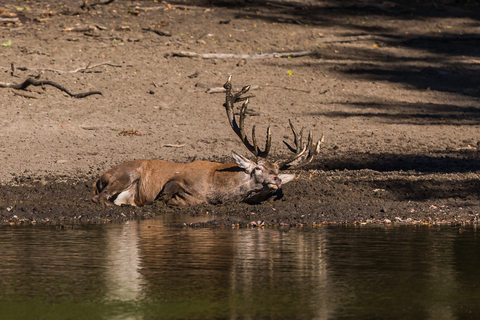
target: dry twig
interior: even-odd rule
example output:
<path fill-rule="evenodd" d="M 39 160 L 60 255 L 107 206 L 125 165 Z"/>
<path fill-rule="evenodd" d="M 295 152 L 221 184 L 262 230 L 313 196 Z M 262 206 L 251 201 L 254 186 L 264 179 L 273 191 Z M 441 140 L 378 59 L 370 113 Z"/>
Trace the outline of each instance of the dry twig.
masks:
<path fill-rule="evenodd" d="M 20 22 L 19 18 L 0 18 L 0 23 L 15 23 Z"/>
<path fill-rule="evenodd" d="M 167 147 L 176 148 L 180 148 L 185 146 L 185 144 L 164 144 L 160 146 L 163 147 Z"/>
<path fill-rule="evenodd" d="M 303 56 L 307 56 L 316 52 L 313 50 L 309 50 L 305 51 L 284 53 L 277 53 L 255 54 L 224 54 L 220 53 L 202 54 L 197 53 L 193 52 L 181 51 L 172 53 L 173 56 L 184 57 L 197 57 L 205 59 L 221 59 L 225 58 L 244 59 L 255 59 L 276 58 L 299 57 Z"/>
<path fill-rule="evenodd" d="M 95 27 L 93 26 L 84 26 L 80 27 L 72 27 L 63 29 L 62 32 L 91 32 L 95 30 Z"/>
<path fill-rule="evenodd" d="M 108 62 L 105 62 L 97 64 L 91 65 L 89 64 L 85 67 L 81 67 L 74 70 L 69 71 L 65 71 L 56 69 L 46 68 L 34 68 L 20 67 L 16 67 L 17 70 L 26 71 L 48 71 L 60 73 L 72 73 L 81 72 L 101 66 L 105 65 L 115 67 L 120 67 L 122 66 L 111 64 L 109 60 Z"/>
<path fill-rule="evenodd" d="M 147 31 L 151 31 L 161 36 L 171 37 L 171 35 L 168 31 L 164 31 L 160 30 L 157 28 L 145 27 L 147 28 L 142 28 L 142 30 Z"/>
<path fill-rule="evenodd" d="M 180 5 L 177 6 L 171 5 L 163 1 L 163 2 L 167 4 L 163 6 L 147 7 L 143 7 L 138 5 L 139 4 L 134 5 L 130 5 L 129 7 L 133 7 L 134 10 L 142 10 L 146 12 L 148 11 L 155 10 L 162 10 L 166 11 L 171 10 L 208 10 L 201 7 L 196 6 Z"/>
<path fill-rule="evenodd" d="M 70 96 L 76 98 L 82 98 L 86 97 L 90 95 L 98 94 L 102 95 L 101 91 L 91 91 L 83 93 L 73 94 L 69 90 L 58 84 L 52 81 L 46 80 L 36 80 L 32 78 L 27 78 L 25 81 L 19 84 L 12 83 L 0 82 L 0 88 L 10 88 L 20 90 L 25 90 L 29 85 L 40 86 L 49 85 L 53 86 L 62 91 L 66 93 Z"/>
<path fill-rule="evenodd" d="M 372 35 L 363 35 L 343 37 L 329 37 L 320 39 L 316 42 L 321 43 L 336 43 L 349 42 L 362 41 L 375 40 L 385 42 L 401 42 L 424 41 L 463 41 L 480 40 L 480 35 L 472 34 L 474 35 L 466 35 L 444 36 L 437 37 L 433 36 L 417 36 L 402 38 L 396 38 L 388 36 Z"/>

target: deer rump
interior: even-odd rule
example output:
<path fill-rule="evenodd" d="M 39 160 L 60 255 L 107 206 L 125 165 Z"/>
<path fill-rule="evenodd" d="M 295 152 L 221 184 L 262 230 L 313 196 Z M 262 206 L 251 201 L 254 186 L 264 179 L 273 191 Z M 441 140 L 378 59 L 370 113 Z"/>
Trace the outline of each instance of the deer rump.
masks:
<path fill-rule="evenodd" d="M 274 192 L 280 189 L 282 184 L 290 181 L 296 176 L 292 174 L 279 174 L 278 164 L 262 161 L 254 162 L 232 151 L 232 156 L 236 162 L 224 164 L 215 162 L 197 161 L 187 164 L 178 163 L 159 160 L 135 160 L 122 163 L 105 172 L 94 185 L 95 193 L 93 201 L 97 202 L 101 201 L 108 205 L 124 205 L 141 206 L 152 203 L 156 200 L 161 200 L 170 205 L 192 205 L 203 203 L 218 204 L 228 202 L 239 202 L 256 203 L 266 199 Z"/>

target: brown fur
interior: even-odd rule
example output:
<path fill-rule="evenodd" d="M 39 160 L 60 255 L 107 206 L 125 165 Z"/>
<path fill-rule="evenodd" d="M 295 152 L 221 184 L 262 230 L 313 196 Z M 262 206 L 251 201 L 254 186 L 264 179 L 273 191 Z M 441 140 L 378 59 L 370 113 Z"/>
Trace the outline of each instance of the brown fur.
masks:
<path fill-rule="evenodd" d="M 209 203 L 213 204 L 229 202 L 259 202 L 265 199 L 271 192 L 279 189 L 283 179 L 285 183 L 293 179 L 294 175 L 283 174 L 279 175 L 278 165 L 261 160 L 257 163 L 235 153 L 232 153 L 237 163 L 230 163 L 224 164 L 215 162 L 197 161 L 188 164 L 184 164 L 159 160 L 135 160 L 122 163 L 105 172 L 95 184 L 94 189 L 95 195 L 92 200 L 96 202 L 100 201 L 108 205 L 116 205 L 127 204 L 135 206 L 141 206 L 153 202 L 158 198 L 172 205 L 193 205 L 201 203 Z"/>

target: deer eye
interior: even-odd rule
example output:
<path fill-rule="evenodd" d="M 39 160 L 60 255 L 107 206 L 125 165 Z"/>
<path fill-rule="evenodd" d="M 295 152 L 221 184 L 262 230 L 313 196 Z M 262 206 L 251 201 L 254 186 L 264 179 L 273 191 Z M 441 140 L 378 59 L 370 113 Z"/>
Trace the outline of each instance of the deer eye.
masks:
<path fill-rule="evenodd" d="M 262 171 L 262 168 L 258 167 L 257 167 L 254 169 L 258 172 Z"/>

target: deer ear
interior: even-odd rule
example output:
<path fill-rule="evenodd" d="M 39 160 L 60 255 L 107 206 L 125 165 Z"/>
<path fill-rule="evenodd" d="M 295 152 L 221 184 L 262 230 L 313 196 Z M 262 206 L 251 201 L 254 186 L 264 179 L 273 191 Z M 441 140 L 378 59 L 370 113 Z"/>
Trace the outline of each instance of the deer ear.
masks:
<path fill-rule="evenodd" d="M 243 156 L 238 154 L 232 150 L 232 156 L 239 167 L 244 169 L 245 171 L 249 173 L 252 172 L 256 165 L 256 163 L 250 160 Z"/>

